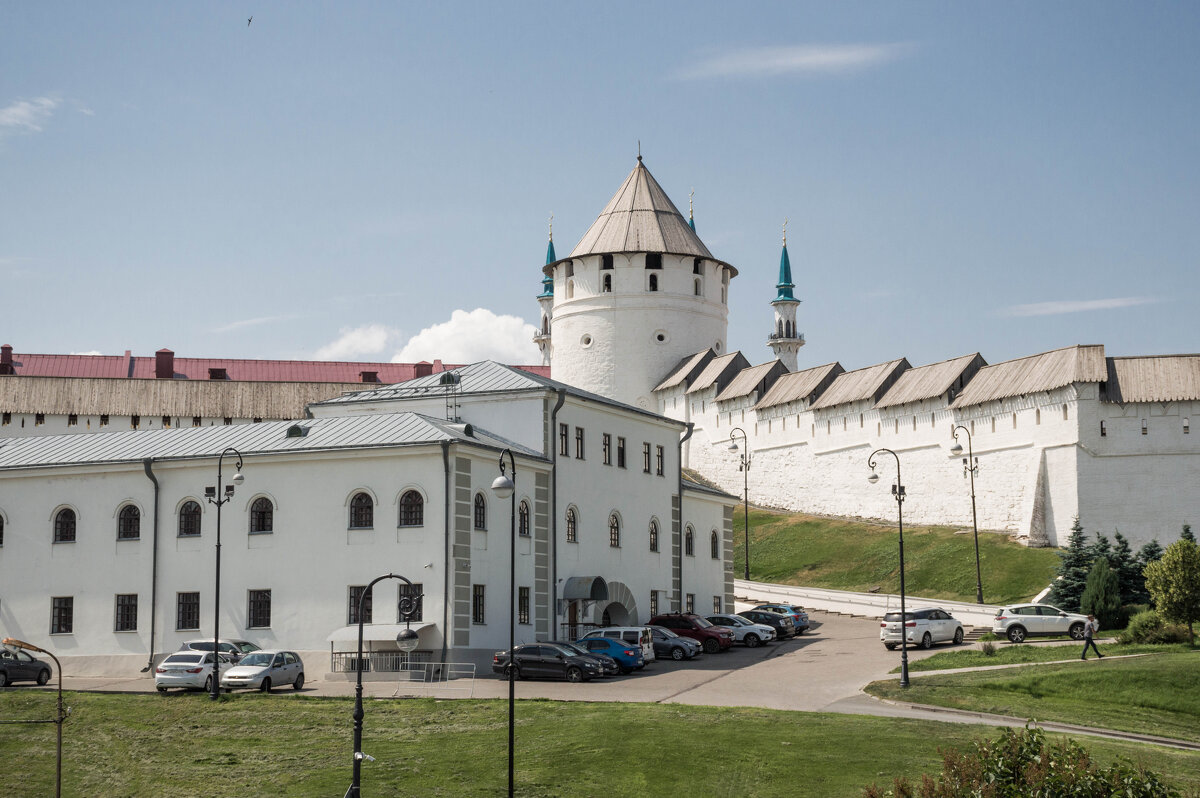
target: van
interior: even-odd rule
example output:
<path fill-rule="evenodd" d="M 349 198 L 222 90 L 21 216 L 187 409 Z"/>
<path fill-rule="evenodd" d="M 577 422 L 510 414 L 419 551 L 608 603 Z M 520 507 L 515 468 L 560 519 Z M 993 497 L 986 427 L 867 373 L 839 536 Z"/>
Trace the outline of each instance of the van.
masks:
<path fill-rule="evenodd" d="M 584 637 L 605 637 L 619 639 L 631 645 L 638 645 L 641 649 L 644 661 L 648 663 L 655 659 L 653 644 L 653 638 L 650 628 L 643 626 L 629 626 L 625 627 L 617 626 L 597 629 L 587 633 Z"/>

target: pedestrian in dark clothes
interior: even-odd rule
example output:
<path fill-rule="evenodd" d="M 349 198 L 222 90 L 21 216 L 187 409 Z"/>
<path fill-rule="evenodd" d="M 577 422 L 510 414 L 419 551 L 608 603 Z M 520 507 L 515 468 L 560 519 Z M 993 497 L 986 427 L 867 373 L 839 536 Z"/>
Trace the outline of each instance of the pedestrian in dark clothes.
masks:
<path fill-rule="evenodd" d="M 1104 655 L 1099 651 L 1094 642 L 1093 638 L 1094 634 L 1099 628 L 1098 622 L 1095 620 L 1094 615 L 1089 614 L 1084 629 L 1084 635 L 1085 643 L 1081 658 L 1082 660 L 1086 660 L 1089 645 L 1093 649 L 1099 658 L 1103 658 Z"/>

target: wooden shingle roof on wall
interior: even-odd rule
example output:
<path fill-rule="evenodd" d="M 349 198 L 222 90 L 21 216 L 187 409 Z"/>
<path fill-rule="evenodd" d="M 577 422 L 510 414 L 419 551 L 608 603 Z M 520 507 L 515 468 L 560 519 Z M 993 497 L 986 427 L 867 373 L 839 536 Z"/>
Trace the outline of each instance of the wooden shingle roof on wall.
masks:
<path fill-rule="evenodd" d="M 900 374 L 911 366 L 905 358 L 896 360 L 840 374 L 832 383 L 829 388 L 816 399 L 810 407 L 815 410 L 863 400 L 878 401 L 882 396 L 896 381 Z"/>
<path fill-rule="evenodd" d="M 967 383 L 975 373 L 986 364 L 981 355 L 974 353 L 949 360 L 909 369 L 901 374 L 895 383 L 874 406 L 880 409 L 942 396 L 946 394 L 957 384 L 961 386 Z"/>
<path fill-rule="evenodd" d="M 839 362 L 828 364 L 782 375 L 754 408 L 762 409 L 801 400 L 806 400 L 818 395 L 830 385 L 836 377 L 845 371 Z"/>
<path fill-rule="evenodd" d="M 1107 384 L 1104 397 L 1107 401 L 1116 403 L 1192 401 L 1200 400 L 1200 354 L 1133 357 L 1111 357 L 1107 359 Z"/>
<path fill-rule="evenodd" d="M 744 397 L 758 390 L 761 395 L 765 395 L 777 379 L 788 371 L 780 360 L 776 359 L 770 362 L 744 369 L 734 377 L 724 389 L 715 397 L 715 401 L 721 402 Z"/>
<path fill-rule="evenodd" d="M 1075 383 L 1099 383 L 1107 380 L 1108 372 L 1102 345 L 1077 345 L 984 367 L 973 377 L 951 407 L 958 408 L 977 405 L 990 401 L 1057 389 Z"/>
<path fill-rule="evenodd" d="M 308 404 L 365 389 L 362 383 L 204 381 L 200 380 L 156 380 L 93 378 L 0 376 L 0 412 L 94 415 L 124 415 L 285 419 L 303 418 Z"/>

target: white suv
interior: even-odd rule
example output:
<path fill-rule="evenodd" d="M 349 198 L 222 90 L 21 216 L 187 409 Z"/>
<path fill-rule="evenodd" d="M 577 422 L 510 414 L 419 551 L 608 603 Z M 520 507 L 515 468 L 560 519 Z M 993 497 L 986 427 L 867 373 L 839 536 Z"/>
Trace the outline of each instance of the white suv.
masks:
<path fill-rule="evenodd" d="M 1087 616 L 1063 611 L 1055 607 L 1043 604 L 1021 604 L 1001 606 L 994 619 L 992 630 L 994 634 L 1006 636 L 1009 641 L 1016 643 L 1023 642 L 1028 636 L 1049 635 L 1068 635 L 1075 640 L 1083 640 Z"/>
<path fill-rule="evenodd" d="M 916 644 L 925 649 L 930 649 L 935 642 L 950 642 L 957 646 L 963 642 L 964 632 L 962 624 L 941 608 L 933 607 L 925 607 L 907 610 L 904 625 L 904 634 L 909 645 Z M 902 643 L 901 630 L 901 612 L 887 612 L 881 624 L 880 639 L 888 650 L 893 650 Z"/>

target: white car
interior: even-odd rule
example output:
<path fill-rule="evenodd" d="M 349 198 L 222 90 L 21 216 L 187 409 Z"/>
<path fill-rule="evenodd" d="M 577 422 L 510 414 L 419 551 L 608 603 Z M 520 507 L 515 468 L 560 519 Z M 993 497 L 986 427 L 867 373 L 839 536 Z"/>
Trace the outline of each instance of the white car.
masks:
<path fill-rule="evenodd" d="M 155 686 L 158 692 L 165 692 L 170 688 L 178 688 L 191 690 L 202 689 L 210 692 L 212 688 L 213 654 L 211 652 L 193 651 L 189 650 L 174 653 L 166 657 L 155 669 Z"/>
<path fill-rule="evenodd" d="M 275 686 L 290 685 L 296 690 L 302 689 L 305 679 L 302 661 L 295 652 L 276 650 L 260 650 L 244 655 L 238 664 L 225 670 L 221 678 L 221 686 L 227 689 L 248 688 L 268 692 Z"/>
<path fill-rule="evenodd" d="M 769 626 L 755 623 L 739 615 L 721 613 L 706 616 L 707 620 L 714 625 L 729 629 L 734 634 L 735 642 L 741 643 L 751 648 L 756 647 L 763 643 L 773 641 L 776 636 L 775 630 Z"/>
<path fill-rule="evenodd" d="M 1050 635 L 1068 635 L 1075 640 L 1083 640 L 1087 617 L 1081 614 L 1064 612 L 1053 606 L 1042 604 L 1020 604 L 1001 607 L 993 620 L 993 634 L 1005 636 L 1010 642 L 1021 643 L 1029 636 Z"/>
<path fill-rule="evenodd" d="M 917 645 L 927 650 L 936 642 L 949 642 L 955 645 L 961 644 L 964 637 L 964 630 L 962 624 L 943 609 L 936 607 L 925 607 L 908 610 L 903 625 L 904 638 L 909 645 Z M 887 612 L 881 623 L 880 639 L 888 650 L 893 650 L 902 643 L 901 616 L 900 612 Z"/>
<path fill-rule="evenodd" d="M 222 638 L 219 642 L 219 647 L 222 654 L 228 660 L 236 663 L 242 656 L 253 651 L 259 650 L 259 646 L 248 641 L 237 639 L 226 639 Z M 180 650 L 213 651 L 213 638 L 187 640 L 181 645 Z"/>

